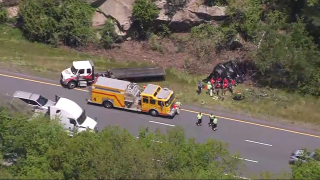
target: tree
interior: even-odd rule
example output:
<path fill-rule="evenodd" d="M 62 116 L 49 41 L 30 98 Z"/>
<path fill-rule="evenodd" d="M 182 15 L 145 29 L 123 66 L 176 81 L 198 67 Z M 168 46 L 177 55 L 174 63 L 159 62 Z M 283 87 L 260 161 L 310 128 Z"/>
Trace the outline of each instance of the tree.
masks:
<path fill-rule="evenodd" d="M 2 24 L 8 21 L 6 20 L 8 19 L 7 16 L 7 11 L 5 7 L 3 7 L 0 3 L 0 24 Z"/>
<path fill-rule="evenodd" d="M 320 158 L 320 149 L 316 149 L 315 154 L 317 155 L 312 158 L 305 157 L 307 161 L 304 163 L 296 163 L 296 164 L 291 166 L 292 174 L 292 179 L 319 179 L 320 177 L 320 162 L 319 164 Z M 305 155 L 306 156 L 308 156 L 310 153 L 307 149 Z"/>
<path fill-rule="evenodd" d="M 318 67 L 319 67 L 320 60 L 317 48 L 306 31 L 303 23 L 299 21 L 299 22 L 291 24 L 284 33 L 280 33 L 267 27 L 265 36 L 261 46 L 257 51 L 257 54 L 254 56 L 257 67 L 264 74 L 263 78 L 268 81 L 268 86 L 279 86 L 288 89 L 294 90 L 298 89 L 303 93 L 315 95 L 319 95 L 320 93 L 317 84 L 320 83 Z"/>
<path fill-rule="evenodd" d="M 115 26 L 113 20 L 107 20 L 102 30 L 101 43 L 105 48 L 111 48 L 114 43 L 119 39 L 119 37 L 115 30 Z"/>
<path fill-rule="evenodd" d="M 165 179 L 170 178 L 230 178 L 237 173 L 241 160 L 231 157 L 227 149 L 227 145 L 221 142 L 211 139 L 203 144 L 197 143 L 192 139 L 187 140 L 183 129 L 179 127 L 169 130 L 166 136 L 157 130 L 156 132 L 149 132 L 148 129 L 141 129 L 139 139 L 135 137 L 126 130 L 119 127 L 107 127 L 97 134 L 88 131 L 77 134 L 71 139 L 58 122 L 49 120 L 45 117 L 37 118 L 31 120 L 26 116 L 11 115 L 7 117 L 7 113 L 1 113 L 0 120 L 1 154 L 11 154 L 14 158 L 14 163 L 6 168 L 0 175 L 0 177 L 13 177 L 27 179 L 43 178 L 62 179 L 137 179 L 148 178 L 152 179 L 159 178 Z M 162 143 L 155 142 L 160 140 Z M 231 175 L 225 175 L 226 172 Z"/>
<path fill-rule="evenodd" d="M 65 44 L 78 46 L 86 44 L 93 34 L 91 26 L 92 26 L 92 16 L 94 12 L 94 10 L 86 1 L 78 0 L 64 0 L 62 4 L 62 7 L 59 15 L 60 19 L 59 24 L 59 29 L 61 33 L 61 38 Z"/>
<path fill-rule="evenodd" d="M 136 0 L 133 7 L 133 11 L 132 14 L 135 20 L 138 22 L 140 30 L 140 35 L 148 37 L 148 34 L 152 31 L 153 25 L 154 20 L 158 17 L 160 11 L 159 9 L 152 1 L 148 0 Z"/>
<path fill-rule="evenodd" d="M 53 0 L 45 0 L 41 1 L 33 0 L 25 0 L 19 5 L 20 9 L 19 14 L 23 22 L 22 30 L 27 38 L 32 41 L 37 41 L 57 45 L 59 41 L 62 41 L 64 44 L 77 46 L 85 44 L 91 36 L 92 15 L 94 10 L 91 6 L 84 1 L 70 0 L 61 0 L 57 1 Z"/>

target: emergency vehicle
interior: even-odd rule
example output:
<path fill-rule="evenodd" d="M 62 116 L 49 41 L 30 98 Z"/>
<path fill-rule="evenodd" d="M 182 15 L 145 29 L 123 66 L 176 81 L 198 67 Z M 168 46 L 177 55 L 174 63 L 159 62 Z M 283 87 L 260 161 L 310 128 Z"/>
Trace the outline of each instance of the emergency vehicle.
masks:
<path fill-rule="evenodd" d="M 174 105 L 175 95 L 173 91 L 166 88 L 162 88 L 157 85 L 149 84 L 142 90 L 138 85 L 138 84 L 127 81 L 115 79 L 104 77 L 98 77 L 97 79 L 89 89 L 90 99 L 87 99 L 88 103 L 90 103 L 102 105 L 107 108 L 118 108 L 125 109 L 133 111 L 149 113 L 150 115 L 155 116 L 161 115 L 162 116 L 174 117 L 176 113 L 176 109 Z"/>
<path fill-rule="evenodd" d="M 95 72 L 94 64 L 92 60 L 85 60 L 81 61 L 74 61 L 71 67 L 66 69 L 62 71 L 61 75 L 60 82 L 62 86 L 66 86 L 67 88 L 72 89 L 76 87 L 86 87 L 92 85 L 93 81 L 99 76 L 108 77 L 119 79 L 134 80 L 147 78 L 152 79 L 159 78 L 163 78 L 166 74 L 164 70 L 160 68 L 156 67 L 129 68 L 125 68 L 109 69 L 104 72 Z"/>

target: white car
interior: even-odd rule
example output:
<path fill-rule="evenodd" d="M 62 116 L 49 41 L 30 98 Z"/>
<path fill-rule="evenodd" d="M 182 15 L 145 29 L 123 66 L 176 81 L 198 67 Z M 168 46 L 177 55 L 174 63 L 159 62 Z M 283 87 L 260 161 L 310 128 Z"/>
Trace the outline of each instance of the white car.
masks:
<path fill-rule="evenodd" d="M 41 109 L 44 110 L 48 110 L 48 106 L 49 107 L 54 105 L 54 102 L 38 94 L 28 92 L 20 91 L 16 91 L 13 96 L 13 97 L 18 98 L 26 103 L 31 106 L 35 108 Z"/>

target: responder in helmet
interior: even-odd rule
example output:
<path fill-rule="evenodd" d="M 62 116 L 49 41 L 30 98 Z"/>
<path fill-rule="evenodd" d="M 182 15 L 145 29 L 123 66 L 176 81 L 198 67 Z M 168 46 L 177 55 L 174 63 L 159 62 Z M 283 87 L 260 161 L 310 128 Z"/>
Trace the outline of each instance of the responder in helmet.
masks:
<path fill-rule="evenodd" d="M 200 111 L 197 116 L 198 122 L 196 124 L 197 126 L 201 126 L 202 121 L 202 117 L 203 115 Z"/>
<path fill-rule="evenodd" d="M 218 120 L 215 116 L 213 120 L 212 130 L 215 131 L 217 130 L 217 124 Z"/>
<path fill-rule="evenodd" d="M 209 127 L 213 125 L 213 121 L 215 117 L 212 112 L 209 116 L 209 124 L 208 122 L 209 126 Z"/>
<path fill-rule="evenodd" d="M 182 103 L 178 101 L 175 103 L 175 107 L 177 111 L 178 116 L 180 113 L 180 108 L 182 105 Z"/>

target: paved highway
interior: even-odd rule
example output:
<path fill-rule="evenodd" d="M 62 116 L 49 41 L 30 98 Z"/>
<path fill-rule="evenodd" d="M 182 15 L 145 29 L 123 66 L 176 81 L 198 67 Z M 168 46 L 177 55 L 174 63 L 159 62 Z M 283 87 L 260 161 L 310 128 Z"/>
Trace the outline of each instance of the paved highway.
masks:
<path fill-rule="evenodd" d="M 320 143 L 320 133 L 313 132 L 309 132 L 303 129 L 291 128 L 247 117 L 236 115 L 227 115 L 220 112 L 213 112 L 220 117 L 218 129 L 215 133 L 207 126 L 208 117 L 204 117 L 204 121 L 202 127 L 196 126 L 196 114 L 198 110 L 196 107 L 184 107 L 180 115 L 177 115 L 174 119 L 170 119 L 158 117 L 152 117 L 148 115 L 113 109 L 106 109 L 102 107 L 87 104 L 85 100 L 88 96 L 88 92 L 84 89 L 80 89 L 69 90 L 61 87 L 58 80 L 54 81 L 25 75 L 5 72 L 0 72 L 0 93 L 7 93 L 11 95 L 17 90 L 32 92 L 40 94 L 54 101 L 54 94 L 71 99 L 87 110 L 87 115 L 93 118 L 96 117 L 99 124 L 99 130 L 108 125 L 118 125 L 127 129 L 135 135 L 138 135 L 139 128 L 148 126 L 151 130 L 155 130 L 159 127 L 163 133 L 169 128 L 179 125 L 185 128 L 187 137 L 193 137 L 199 142 L 204 142 L 210 137 L 229 143 L 230 151 L 234 153 L 237 151 L 241 154 L 242 159 L 248 172 L 243 174 L 254 173 L 258 173 L 261 171 L 269 171 L 277 173 L 284 171 L 289 171 L 288 161 L 290 153 L 297 148 L 306 147 L 311 149 L 318 148 Z M 208 109 L 201 112 L 210 113 Z M 59 79 L 59 74 L 56 78 Z"/>

